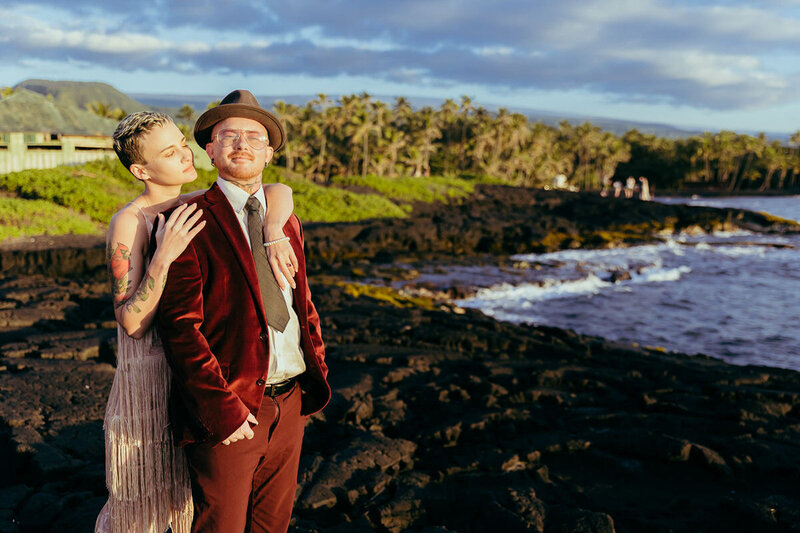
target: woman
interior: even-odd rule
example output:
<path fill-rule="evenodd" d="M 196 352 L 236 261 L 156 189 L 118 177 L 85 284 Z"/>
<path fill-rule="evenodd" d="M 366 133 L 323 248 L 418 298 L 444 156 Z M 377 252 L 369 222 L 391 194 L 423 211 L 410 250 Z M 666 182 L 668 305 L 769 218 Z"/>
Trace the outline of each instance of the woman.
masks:
<path fill-rule="evenodd" d="M 141 112 L 127 116 L 114 132 L 114 148 L 121 162 L 138 179 L 144 182 L 145 190 L 112 217 L 107 234 L 107 254 L 118 333 L 117 369 L 110 394 L 104 423 L 106 443 L 106 480 L 110 497 L 96 521 L 95 532 L 134 532 L 163 533 L 170 527 L 173 533 L 190 532 L 192 518 L 191 492 L 183 452 L 174 446 L 167 413 L 171 376 L 160 342 L 152 325 L 170 265 L 204 227 L 201 211 L 183 202 L 203 192 L 180 195 L 180 187 L 196 178 L 192 152 L 184 136 L 169 117 L 159 113 Z M 264 222 L 265 241 L 275 241 L 284 236 L 282 229 L 293 209 L 291 189 L 281 184 L 265 185 L 268 207 Z M 266 248 L 274 272 L 281 270 L 284 276 L 275 276 L 282 288 L 284 278 L 294 288 L 293 274 L 298 268 L 297 260 L 286 240 Z M 159 223 L 155 239 L 155 251 L 151 254 L 151 233 L 156 217 Z M 167 221 L 159 213 L 178 204 Z"/>

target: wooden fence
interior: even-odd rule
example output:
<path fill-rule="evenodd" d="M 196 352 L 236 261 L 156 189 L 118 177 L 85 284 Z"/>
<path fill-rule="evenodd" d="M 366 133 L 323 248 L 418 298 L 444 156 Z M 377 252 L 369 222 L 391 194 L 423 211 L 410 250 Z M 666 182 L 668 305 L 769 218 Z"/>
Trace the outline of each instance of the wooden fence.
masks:
<path fill-rule="evenodd" d="M 75 136 L 15 133 L 7 133 L 2 136 L 4 142 L 0 144 L 0 174 L 30 169 L 40 169 L 51 168 L 61 165 L 78 164 L 102 158 L 115 156 L 110 137 Z"/>

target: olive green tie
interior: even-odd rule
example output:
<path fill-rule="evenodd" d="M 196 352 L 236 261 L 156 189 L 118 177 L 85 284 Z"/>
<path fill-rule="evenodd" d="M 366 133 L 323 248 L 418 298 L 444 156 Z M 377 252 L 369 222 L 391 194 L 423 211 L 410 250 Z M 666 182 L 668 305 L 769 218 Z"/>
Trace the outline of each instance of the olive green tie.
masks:
<path fill-rule="evenodd" d="M 245 207 L 248 213 L 248 232 L 257 273 L 263 303 L 268 325 L 279 331 L 283 332 L 289 320 L 289 316 L 286 302 L 269 265 L 263 241 L 263 225 L 261 215 L 261 204 L 255 196 L 250 196 L 247 201 Z"/>

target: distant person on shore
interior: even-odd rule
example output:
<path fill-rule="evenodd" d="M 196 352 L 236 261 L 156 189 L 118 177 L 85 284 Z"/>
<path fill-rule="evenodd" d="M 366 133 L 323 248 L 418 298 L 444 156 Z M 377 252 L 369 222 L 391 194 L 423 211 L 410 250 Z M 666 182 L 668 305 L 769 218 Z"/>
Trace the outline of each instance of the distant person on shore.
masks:
<path fill-rule="evenodd" d="M 626 199 L 633 199 L 636 186 L 636 181 L 633 176 L 629 176 L 626 180 L 624 193 Z"/>
<path fill-rule="evenodd" d="M 650 191 L 649 182 L 647 178 L 643 176 L 639 176 L 640 188 L 640 200 L 645 201 L 651 201 L 652 199 Z"/>
<path fill-rule="evenodd" d="M 261 172 L 285 142 L 284 128 L 275 116 L 263 109 L 249 91 L 235 90 L 198 118 L 193 131 L 198 144 L 206 149 L 220 176 L 206 193 L 192 200 L 206 225 L 172 264 L 157 314 L 157 322 L 167 359 L 176 377 L 171 400 L 171 423 L 187 457 L 194 503 L 193 531 L 201 532 L 279 532 L 287 532 L 295 498 L 301 446 L 307 416 L 323 408 L 331 397 L 319 318 L 311 297 L 306 276 L 302 228 L 294 215 L 283 228 L 287 236 L 276 239 L 261 232 L 265 204 Z M 284 241 L 290 243 L 298 260 L 284 265 L 295 273 L 293 291 L 286 285 L 281 289 L 271 271 L 264 250 Z"/>
<path fill-rule="evenodd" d="M 203 211 L 184 202 L 203 191 L 180 196 L 180 187 L 198 177 L 193 164 L 193 155 L 184 136 L 168 116 L 159 113 L 141 112 L 127 116 L 118 126 L 113 136 L 114 148 L 122 164 L 144 184 L 144 192 L 126 205 L 112 217 L 107 234 L 107 255 L 117 327 L 117 367 L 105 414 L 106 482 L 110 497 L 97 518 L 95 531 L 99 533 L 132 531 L 162 533 L 171 528 L 172 533 L 188 533 L 192 522 L 192 497 L 184 455 L 175 445 L 167 414 L 167 404 L 172 376 L 164 355 L 162 345 L 152 326 L 170 266 L 194 238 L 204 230 Z M 279 184 L 265 187 L 269 203 L 267 227 L 279 227 L 292 215 L 292 189 Z M 293 250 L 285 244 L 274 249 L 274 265 L 295 261 Z M 155 238 L 156 251 L 151 250 L 151 230 L 156 219 L 160 223 Z M 167 219 L 158 212 L 177 206 Z M 282 233 L 267 233 L 272 240 L 284 237 Z"/>
<path fill-rule="evenodd" d="M 614 196 L 615 198 L 619 198 L 622 192 L 623 185 L 622 182 L 617 180 L 613 182 Z"/>
<path fill-rule="evenodd" d="M 609 194 L 611 189 L 612 183 L 611 185 L 612 179 L 612 177 L 606 177 L 603 181 L 601 190 L 600 195 L 602 197 L 608 197 Z"/>

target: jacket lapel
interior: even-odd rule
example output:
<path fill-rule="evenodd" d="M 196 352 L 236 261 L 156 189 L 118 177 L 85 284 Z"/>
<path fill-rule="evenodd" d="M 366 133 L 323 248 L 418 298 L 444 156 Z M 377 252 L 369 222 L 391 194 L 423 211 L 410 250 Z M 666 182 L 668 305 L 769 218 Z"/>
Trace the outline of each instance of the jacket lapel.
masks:
<path fill-rule="evenodd" d="M 261 298 L 260 288 L 258 284 L 258 278 L 252 253 L 240 225 L 230 204 L 218 185 L 215 182 L 205 194 L 211 213 L 224 233 L 236 259 L 241 268 L 251 292 L 252 297 L 256 307 L 258 315 L 263 327 L 266 328 L 267 321 Z"/>

